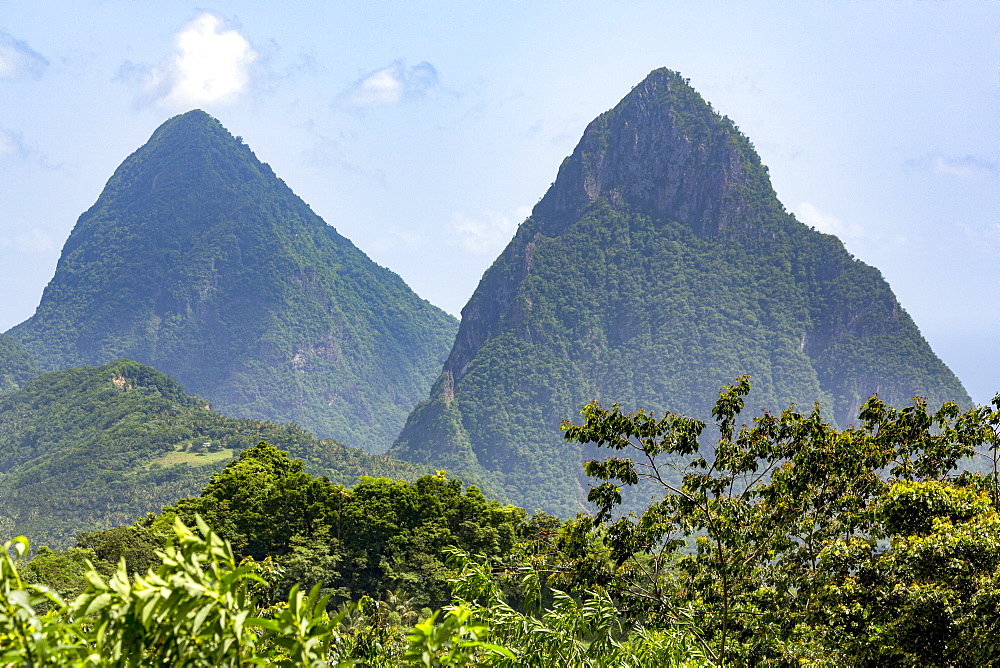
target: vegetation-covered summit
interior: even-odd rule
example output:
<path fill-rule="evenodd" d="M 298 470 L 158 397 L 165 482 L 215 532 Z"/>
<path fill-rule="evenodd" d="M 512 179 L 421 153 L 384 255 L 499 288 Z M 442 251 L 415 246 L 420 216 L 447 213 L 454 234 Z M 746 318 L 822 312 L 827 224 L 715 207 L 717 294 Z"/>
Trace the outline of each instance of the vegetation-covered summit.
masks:
<path fill-rule="evenodd" d="M 65 245 L 55 273 L 33 317 L 9 331 L 45 371 L 109 362 L 124 357 L 157 367 L 229 414 L 295 422 L 319 434 L 374 451 L 385 450 L 398 432 L 409 410 L 425 394 L 439 371 L 457 326 L 454 318 L 415 295 L 398 275 L 376 264 L 321 219 L 243 143 L 201 110 L 170 118 L 116 170 L 95 204 L 81 216 Z"/>
<path fill-rule="evenodd" d="M 738 375 L 751 374 L 755 388 L 748 405 L 775 410 L 822 401 L 824 415 L 843 426 L 853 421 L 862 403 L 875 392 L 887 403 L 900 406 L 919 394 L 936 404 L 946 399 L 972 404 L 957 378 L 934 354 L 877 270 L 854 259 L 837 238 L 808 228 L 784 210 L 752 145 L 728 118 L 722 117 L 676 72 L 657 69 L 615 107 L 592 122 L 555 182 L 481 281 L 464 310 L 456 341 L 430 396 L 412 412 L 392 452 L 405 459 L 449 468 L 521 505 L 568 516 L 581 509 L 586 492 L 580 468 L 585 448 L 562 441 L 559 422 L 593 399 L 612 397 L 626 406 L 707 417 L 713 391 Z"/>
<path fill-rule="evenodd" d="M 211 410 L 205 400 L 185 394 L 176 381 L 154 369 L 125 359 L 104 366 L 76 368 L 43 375 L 17 391 L 0 396 L 0 535 L 25 534 L 39 545 L 68 546 L 77 533 L 129 523 L 184 496 L 195 494 L 208 482 L 210 476 L 245 449 L 265 439 L 303 459 L 310 470 L 341 484 L 350 484 L 363 475 L 385 475 L 412 479 L 426 472 L 424 468 L 378 456 L 328 440 L 318 440 L 298 426 L 227 417 Z"/>

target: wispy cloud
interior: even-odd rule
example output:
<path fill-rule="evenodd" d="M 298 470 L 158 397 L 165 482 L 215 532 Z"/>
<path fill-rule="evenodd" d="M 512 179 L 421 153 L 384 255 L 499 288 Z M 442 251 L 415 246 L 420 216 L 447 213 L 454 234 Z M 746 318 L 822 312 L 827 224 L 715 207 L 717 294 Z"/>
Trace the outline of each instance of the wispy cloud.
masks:
<path fill-rule="evenodd" d="M 46 58 L 32 49 L 26 42 L 16 39 L 6 31 L 0 31 L 0 79 L 36 78 L 41 75 L 49 63 Z"/>
<path fill-rule="evenodd" d="M 421 97 L 430 89 L 438 85 L 438 75 L 434 66 L 427 62 L 422 62 L 408 69 L 402 61 L 396 61 L 386 67 L 373 71 L 357 81 L 339 95 L 337 100 L 340 105 L 351 107 L 363 107 L 392 105 Z"/>
<path fill-rule="evenodd" d="M 9 157 L 15 157 L 24 158 L 29 155 L 29 150 L 25 145 L 21 134 L 10 131 L 0 127 L 0 158 Z"/>
<path fill-rule="evenodd" d="M 142 106 L 153 103 L 170 108 L 184 108 L 206 104 L 224 105 L 236 102 L 250 87 L 253 66 L 259 55 L 244 36 L 234 27 L 227 25 L 218 15 L 203 12 L 175 35 L 175 50 L 158 65 L 152 67 L 126 62 L 119 71 L 119 78 L 139 88 L 137 102 Z"/>
<path fill-rule="evenodd" d="M 802 222 L 813 227 L 822 232 L 835 235 L 840 238 L 854 238 L 864 236 L 864 230 L 860 225 L 853 223 L 846 223 L 837 217 L 821 210 L 813 204 L 806 202 L 801 202 L 795 208 L 796 217 Z"/>
<path fill-rule="evenodd" d="M 971 244 L 978 249 L 991 249 L 995 251 L 1000 249 L 1000 222 L 991 222 L 984 225 L 981 221 L 971 222 L 965 222 L 957 219 L 953 224 L 965 241 Z"/>
<path fill-rule="evenodd" d="M 57 246 L 53 237 L 43 230 L 34 228 L 6 234 L 0 231 L 0 250 L 10 250 L 20 254 L 27 253 L 47 253 L 57 250 Z"/>
<path fill-rule="evenodd" d="M 1000 162 L 988 160 L 979 156 L 969 155 L 960 157 L 946 156 L 940 153 L 926 155 L 920 158 L 908 160 L 906 164 L 909 168 L 964 178 L 984 178 L 1000 176 Z"/>
<path fill-rule="evenodd" d="M 450 237 L 449 243 L 474 254 L 494 254 L 500 251 L 509 241 L 520 223 L 530 215 L 531 207 L 524 206 L 518 208 L 508 215 L 489 210 L 473 218 L 461 212 L 454 213 L 449 227 Z"/>
<path fill-rule="evenodd" d="M 388 186 L 385 172 L 380 169 L 368 169 L 349 159 L 344 147 L 357 137 L 352 133 L 340 131 L 338 135 L 333 137 L 327 135 L 318 129 L 314 121 L 310 120 L 302 126 L 312 139 L 311 145 L 303 153 L 303 157 L 308 163 L 325 169 L 336 168 L 384 188 Z"/>
<path fill-rule="evenodd" d="M 22 133 L 0 127 L 0 161 L 9 160 L 15 160 L 33 163 L 42 169 L 54 171 L 65 171 L 65 165 L 51 163 L 45 154 L 25 141 Z"/>

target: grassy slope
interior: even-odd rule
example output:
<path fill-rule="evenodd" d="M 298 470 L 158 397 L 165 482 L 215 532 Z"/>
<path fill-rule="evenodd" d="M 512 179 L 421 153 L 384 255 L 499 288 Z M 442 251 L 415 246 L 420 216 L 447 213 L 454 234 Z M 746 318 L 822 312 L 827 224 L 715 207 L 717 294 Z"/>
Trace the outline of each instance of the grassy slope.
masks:
<path fill-rule="evenodd" d="M 27 534 L 35 544 L 69 545 L 77 532 L 126 524 L 181 497 L 196 494 L 213 474 L 247 446 L 266 440 L 306 462 L 307 468 L 338 483 L 351 484 L 361 475 L 383 475 L 410 480 L 426 472 L 425 468 L 371 455 L 330 440 L 319 440 L 295 425 L 278 425 L 261 420 L 229 418 L 211 410 L 203 399 L 185 394 L 174 380 L 152 368 L 124 359 L 104 366 L 77 368 L 46 374 L 17 391 L 0 397 L 0 530 L 4 535 Z"/>

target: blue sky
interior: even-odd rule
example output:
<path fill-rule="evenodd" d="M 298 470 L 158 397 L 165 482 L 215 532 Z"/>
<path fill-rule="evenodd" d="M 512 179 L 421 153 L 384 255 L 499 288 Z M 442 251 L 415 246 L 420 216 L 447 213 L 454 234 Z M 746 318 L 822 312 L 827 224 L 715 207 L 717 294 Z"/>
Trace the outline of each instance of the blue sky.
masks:
<path fill-rule="evenodd" d="M 721 112 L 731 117 L 757 146 L 783 203 L 803 221 L 841 236 L 851 253 L 881 270 L 930 343 L 980 402 L 1000 391 L 1000 313 L 996 296 L 1000 271 L 1000 2 L 300 2 L 296 3 L 0 2 L 0 327 L 2 331 L 31 315 L 55 266 L 62 245 L 77 217 L 91 205 L 118 164 L 171 115 L 202 107 L 243 138 L 315 211 L 377 261 L 399 273 L 421 296 L 457 315 L 482 274 L 544 192 L 590 120 L 612 106 L 651 70 L 663 66 L 678 70 Z"/>

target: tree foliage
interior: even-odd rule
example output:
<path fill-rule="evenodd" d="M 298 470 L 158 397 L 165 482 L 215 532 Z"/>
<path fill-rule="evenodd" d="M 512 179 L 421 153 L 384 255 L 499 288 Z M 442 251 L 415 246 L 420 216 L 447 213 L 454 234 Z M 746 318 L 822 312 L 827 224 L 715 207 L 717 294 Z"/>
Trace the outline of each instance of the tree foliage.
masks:
<path fill-rule="evenodd" d="M 961 459 L 985 452 L 994 462 L 1000 428 L 1000 396 L 993 405 L 962 412 L 951 402 L 932 412 L 922 399 L 898 410 L 873 397 L 864 404 L 857 427 L 838 430 L 823 420 L 818 407 L 805 414 L 789 409 L 776 416 L 766 412 L 737 428 L 750 382 L 744 377 L 726 387 L 713 408 L 715 443 L 706 445 L 706 422 L 670 413 L 659 418 L 645 411 L 625 414 L 617 405 L 608 410 L 595 403 L 584 406 L 582 424 L 565 426 L 566 438 L 617 451 L 602 461 L 587 462 L 587 472 L 602 481 L 589 492 L 598 514 L 577 524 L 565 552 L 588 566 L 581 577 L 613 590 L 627 613 L 646 620 L 676 621 L 692 615 L 718 663 L 749 665 L 811 661 L 826 665 L 986 665 L 997 651 L 991 639 L 995 616 L 985 613 L 997 599 L 997 473 L 951 475 Z M 651 482 L 659 492 L 641 514 L 617 515 L 622 487 Z M 599 560 L 591 547 L 593 531 L 601 536 Z"/>
<path fill-rule="evenodd" d="M 666 634 L 630 633 L 619 642 L 620 620 L 609 598 L 596 597 L 580 606 L 566 594 L 538 617 L 517 614 L 499 598 L 484 564 L 478 564 L 461 551 L 452 553 L 462 564 L 454 582 L 456 598 L 451 605 L 416 622 L 409 631 L 388 624 L 381 605 L 367 597 L 332 614 L 318 584 L 306 593 L 295 584 L 282 601 L 270 605 L 262 594 L 267 566 L 248 558 L 237 563 L 232 548 L 199 518 L 197 533 L 175 519 L 172 540 L 158 555 L 158 566 L 130 578 L 123 561 L 109 578 L 88 565 L 86 590 L 68 600 L 44 586 L 24 583 L 11 552 L 23 557 L 29 546 L 23 537 L 7 543 L 0 558 L 0 661 L 23 666 L 206 666 L 396 666 L 529 666 L 568 665 L 593 666 L 703 666 L 697 655 L 685 658 L 679 639 Z M 486 606 L 462 598 L 470 595 L 488 599 Z"/>
<path fill-rule="evenodd" d="M 308 473 L 302 460 L 294 459 L 266 441 L 248 448 L 212 477 L 200 495 L 179 500 L 158 514 L 150 513 L 134 525 L 78 534 L 76 548 L 59 554 L 70 554 L 75 550 L 88 555 L 99 570 L 108 574 L 122 561 L 131 575 L 146 571 L 173 534 L 175 519 L 192 526 L 200 517 L 231 545 L 238 559 L 248 558 L 271 564 L 269 596 L 275 600 L 285 597 L 293 586 L 307 589 L 315 585 L 338 602 L 398 595 L 407 598 L 407 609 L 437 608 L 451 599 L 445 550 L 454 547 L 490 557 L 505 555 L 530 531 L 522 509 L 489 500 L 475 487 L 464 488 L 460 481 L 448 479 L 443 472 L 422 477 L 413 482 L 364 476 L 351 488 Z M 58 575 L 51 570 L 38 573 L 52 587 L 65 580 L 68 591 L 80 581 L 68 567 Z"/>
<path fill-rule="evenodd" d="M 15 340 L 8 336 L 0 334 L 0 394 L 15 390 L 40 374 L 40 369 Z"/>
<path fill-rule="evenodd" d="M 158 567 L 130 578 L 123 563 L 109 579 L 92 569 L 86 571 L 87 588 L 69 602 L 41 585 L 25 585 L 10 554 L 12 548 L 22 555 L 29 546 L 24 538 L 6 544 L 0 559 L 0 580 L 4 593 L 0 616 L 0 657 L 6 663 L 29 666 L 245 666 L 249 665 L 316 666 L 340 665 L 337 652 L 343 651 L 347 634 L 334 633 L 344 615 L 329 616 L 316 587 L 308 595 L 294 588 L 284 604 L 269 607 L 260 605 L 253 592 L 254 582 L 263 582 L 253 563 L 237 564 L 229 545 L 200 521 L 198 534 L 178 522 L 174 524 L 175 540 L 160 553 Z M 38 612 L 42 602 L 56 607 L 44 613 Z"/>
<path fill-rule="evenodd" d="M 214 476 L 201 495 L 183 500 L 133 526 L 81 535 L 78 547 L 60 553 L 42 549 L 31 561 L 16 564 L 10 552 L 28 554 L 24 538 L 9 544 L 0 573 L 4 601 L 0 616 L 0 644 L 7 660 L 35 665 L 86 665 L 111 656 L 116 665 L 222 665 L 238 656 L 246 664 L 323 665 L 352 660 L 358 665 L 611 666 L 877 666 L 992 665 L 999 648 L 996 608 L 1000 600 L 1000 479 L 1000 395 L 991 405 L 962 411 L 953 403 L 932 411 L 923 399 L 898 410 L 873 397 L 865 403 L 856 427 L 837 429 L 818 410 L 761 414 L 741 423 L 750 381 L 744 377 L 726 386 L 713 407 L 713 421 L 587 404 L 580 424 L 565 423 L 566 437 L 611 451 L 607 458 L 587 462 L 595 513 L 567 521 L 499 504 L 439 473 L 411 482 L 364 478 L 351 489 L 308 474 L 303 465 L 266 442 L 252 447 Z M 656 490 L 641 513 L 622 513 L 623 489 Z M 955 472 L 968 456 L 980 459 L 979 472 Z"/>

